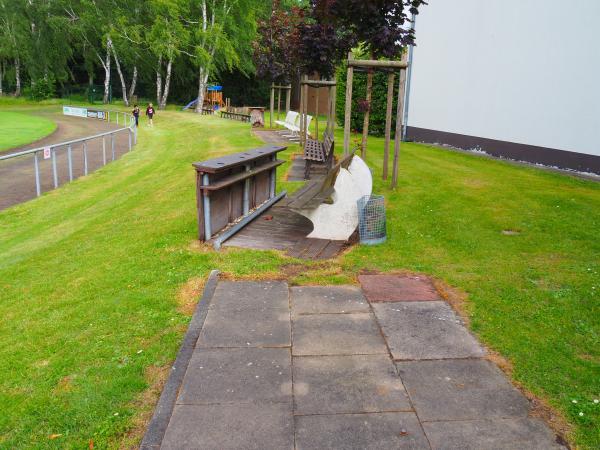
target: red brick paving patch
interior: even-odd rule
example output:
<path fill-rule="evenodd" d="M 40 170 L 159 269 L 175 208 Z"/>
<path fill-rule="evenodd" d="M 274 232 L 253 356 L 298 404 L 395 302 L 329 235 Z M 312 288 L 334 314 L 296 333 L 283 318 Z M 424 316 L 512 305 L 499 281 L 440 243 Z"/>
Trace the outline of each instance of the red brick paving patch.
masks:
<path fill-rule="evenodd" d="M 431 301 L 442 300 L 430 280 L 425 277 L 415 276 L 385 275 L 360 275 L 358 278 L 365 295 L 370 302 L 398 302 L 421 301 Z"/>

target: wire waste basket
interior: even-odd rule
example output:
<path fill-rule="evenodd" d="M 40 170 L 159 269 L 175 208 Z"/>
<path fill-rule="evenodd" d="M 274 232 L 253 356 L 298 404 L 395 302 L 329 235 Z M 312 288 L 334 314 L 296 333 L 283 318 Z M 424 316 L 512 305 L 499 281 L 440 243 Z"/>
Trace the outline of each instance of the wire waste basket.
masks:
<path fill-rule="evenodd" d="M 382 243 L 386 241 L 386 221 L 384 197 L 379 195 L 362 196 L 357 202 L 359 219 L 359 227 L 360 243 L 368 245 L 374 245 Z"/>

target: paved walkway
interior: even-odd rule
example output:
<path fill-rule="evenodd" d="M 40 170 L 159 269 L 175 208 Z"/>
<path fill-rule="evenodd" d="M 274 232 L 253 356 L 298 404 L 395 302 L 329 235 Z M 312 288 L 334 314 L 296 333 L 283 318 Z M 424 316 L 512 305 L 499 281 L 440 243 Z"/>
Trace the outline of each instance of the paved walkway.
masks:
<path fill-rule="evenodd" d="M 218 282 L 209 303 L 196 314 L 190 329 L 198 329 L 198 341 L 190 345 L 190 333 L 174 368 L 176 388 L 170 380 L 141 448 L 188 449 L 518 449 L 560 449 L 553 434 L 543 422 L 528 416 L 529 403 L 495 365 L 482 358 L 485 352 L 465 328 L 459 318 L 426 281 L 421 279 L 367 276 L 361 278 L 363 289 L 351 286 L 329 287 L 289 287 L 285 282 Z"/>

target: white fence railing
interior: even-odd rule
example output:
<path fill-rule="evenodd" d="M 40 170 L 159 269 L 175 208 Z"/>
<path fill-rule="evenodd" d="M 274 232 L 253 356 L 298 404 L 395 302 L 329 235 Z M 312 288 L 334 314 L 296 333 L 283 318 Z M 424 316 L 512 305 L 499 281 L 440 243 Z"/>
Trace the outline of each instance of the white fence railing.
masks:
<path fill-rule="evenodd" d="M 125 112 L 65 106 L 62 114 L 90 119 L 100 120 L 124 126 L 121 128 L 94 135 L 22 151 L 0 156 L 0 162 L 19 158 L 22 159 L 28 155 L 33 155 L 33 162 L 36 196 L 40 196 L 42 192 L 41 171 L 40 167 L 46 159 L 51 161 L 52 185 L 54 189 L 59 187 L 59 178 L 67 178 L 58 176 L 60 172 L 57 161 L 59 155 L 66 155 L 66 164 L 62 164 L 68 175 L 68 181 L 74 181 L 74 160 L 77 155 L 77 162 L 83 162 L 82 175 L 87 175 L 89 171 L 89 151 L 91 144 L 97 152 L 101 152 L 101 158 L 102 166 L 117 159 L 118 154 L 123 152 L 122 147 L 125 143 L 127 151 L 131 151 L 133 146 L 137 143 L 137 129 L 135 119 L 131 114 Z M 100 160 L 99 155 L 95 155 L 98 164 Z M 28 171 L 19 170 L 20 173 L 27 173 Z M 5 168 L 10 172 L 10 168 Z"/>

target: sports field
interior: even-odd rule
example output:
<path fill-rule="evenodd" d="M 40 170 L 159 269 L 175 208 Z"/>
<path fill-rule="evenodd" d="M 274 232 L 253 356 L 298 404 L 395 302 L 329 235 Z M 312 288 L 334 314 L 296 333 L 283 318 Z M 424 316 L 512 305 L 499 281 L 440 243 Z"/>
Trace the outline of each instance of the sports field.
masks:
<path fill-rule="evenodd" d="M 8 111 L 0 111 L 0 151 L 16 148 L 36 141 L 45 137 L 52 133 L 56 130 L 56 124 L 47 118 L 25 113 Z"/>
<path fill-rule="evenodd" d="M 188 113 L 160 112 L 153 128 L 140 127 L 139 145 L 120 160 L 40 198 L 0 212 L 0 412 L 0 448 L 92 448 L 134 448 L 138 443 L 181 341 L 205 277 L 215 267 L 231 277 L 287 277 L 293 283 L 354 283 L 361 270 L 422 272 L 454 287 L 480 340 L 511 362 L 513 379 L 555 410 L 554 420 L 574 444 L 589 449 L 600 447 L 600 405 L 596 403 L 600 368 L 600 242 L 597 231 L 600 220 L 600 184 L 566 176 L 416 144 L 402 145 L 399 187 L 393 191 L 380 180 L 383 140 L 371 138 L 367 160 L 375 175 L 374 191 L 387 197 L 388 241 L 383 246 L 355 247 L 335 260 L 320 263 L 295 260 L 277 252 L 231 249 L 218 252 L 196 242 L 195 181 L 192 162 L 261 145 L 251 134 L 248 124 Z M 297 187 L 283 180 L 288 163 L 278 170 L 279 189 Z M 300 149 L 294 145 L 282 155 L 285 159 Z"/>

